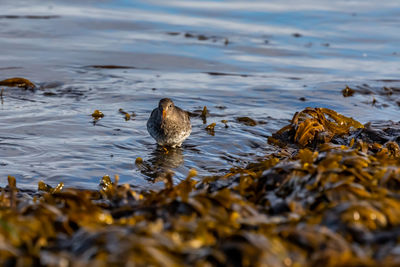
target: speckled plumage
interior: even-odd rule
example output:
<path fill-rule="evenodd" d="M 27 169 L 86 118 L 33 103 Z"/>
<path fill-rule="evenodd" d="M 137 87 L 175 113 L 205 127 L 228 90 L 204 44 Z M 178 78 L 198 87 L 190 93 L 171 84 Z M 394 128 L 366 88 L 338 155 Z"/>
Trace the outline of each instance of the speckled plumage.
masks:
<path fill-rule="evenodd" d="M 189 114 L 185 111 L 175 106 L 172 100 L 168 98 L 164 98 L 159 101 L 158 107 L 153 110 L 147 122 L 147 129 L 149 133 L 156 141 L 159 145 L 164 146 L 169 146 L 174 147 L 181 146 L 182 142 L 190 135 L 191 131 L 191 126 Z"/>

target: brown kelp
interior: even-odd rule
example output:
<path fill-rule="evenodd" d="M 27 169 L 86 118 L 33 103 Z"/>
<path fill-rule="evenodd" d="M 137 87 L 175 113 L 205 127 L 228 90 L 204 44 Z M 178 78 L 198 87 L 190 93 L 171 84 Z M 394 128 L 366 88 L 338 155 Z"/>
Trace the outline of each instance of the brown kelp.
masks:
<path fill-rule="evenodd" d="M 94 120 L 98 120 L 104 117 L 104 115 L 100 110 L 96 110 L 90 115 L 92 116 Z"/>
<path fill-rule="evenodd" d="M 8 185 L 0 191 L 0 262 L 6 265 L 43 265 L 52 266 L 67 265 L 90 266 L 94 265 L 109 266 L 130 265 L 143 266 L 369 266 L 398 266 L 400 262 L 399 246 L 400 220 L 400 125 L 392 122 L 381 122 L 364 125 L 328 109 L 308 109 L 295 114 L 290 124 L 277 132 L 270 139 L 272 153 L 244 168 L 232 168 L 228 173 L 196 180 L 196 171 L 191 170 L 186 179 L 174 185 L 171 173 L 164 175 L 164 189 L 153 191 L 138 190 L 128 184 L 119 184 L 118 175 L 113 180 L 106 176 L 101 179 L 99 190 L 82 190 L 69 188 L 61 184 L 54 188 L 41 182 L 37 193 L 18 189 L 15 179 L 9 176 Z M 137 158 L 136 163 L 140 164 L 142 160 Z"/>
<path fill-rule="evenodd" d="M 33 90 L 36 88 L 35 84 L 28 80 L 29 79 L 14 77 L 16 78 L 11 78 L 0 81 L 0 86 L 14 87 L 18 87 L 26 89 Z"/>
<path fill-rule="evenodd" d="M 282 145 L 293 142 L 303 147 L 329 142 L 332 138 L 349 134 L 354 130 L 365 127 L 362 124 L 351 118 L 346 117 L 332 110 L 325 108 L 307 108 L 300 112 L 296 112 L 292 119 L 290 124 L 284 127 L 272 136 L 269 140 L 271 143 L 282 141 Z"/>
<path fill-rule="evenodd" d="M 119 113 L 123 114 L 125 118 L 125 121 L 134 120 L 134 119 L 136 116 L 137 115 L 133 112 L 129 113 L 125 111 L 121 108 L 119 109 Z"/>

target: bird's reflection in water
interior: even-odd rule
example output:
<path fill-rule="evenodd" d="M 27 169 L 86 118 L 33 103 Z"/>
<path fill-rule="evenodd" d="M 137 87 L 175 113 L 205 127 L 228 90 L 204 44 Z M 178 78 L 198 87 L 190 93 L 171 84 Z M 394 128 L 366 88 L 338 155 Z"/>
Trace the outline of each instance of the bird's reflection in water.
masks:
<path fill-rule="evenodd" d="M 163 178 L 167 173 L 171 173 L 173 169 L 177 168 L 183 164 L 184 160 L 183 153 L 183 149 L 179 147 L 177 148 L 166 148 L 158 146 L 151 154 L 151 158 L 147 161 L 143 162 L 139 167 L 141 172 L 148 177 L 149 181 L 155 182 L 159 180 L 159 178 Z"/>

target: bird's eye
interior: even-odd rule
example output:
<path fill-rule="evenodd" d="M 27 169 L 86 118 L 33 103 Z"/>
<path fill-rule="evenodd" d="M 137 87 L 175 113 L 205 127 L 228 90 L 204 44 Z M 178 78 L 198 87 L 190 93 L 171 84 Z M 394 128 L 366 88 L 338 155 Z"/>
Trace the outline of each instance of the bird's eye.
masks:
<path fill-rule="evenodd" d="M 169 107 L 172 108 L 172 104 L 170 104 Z"/>

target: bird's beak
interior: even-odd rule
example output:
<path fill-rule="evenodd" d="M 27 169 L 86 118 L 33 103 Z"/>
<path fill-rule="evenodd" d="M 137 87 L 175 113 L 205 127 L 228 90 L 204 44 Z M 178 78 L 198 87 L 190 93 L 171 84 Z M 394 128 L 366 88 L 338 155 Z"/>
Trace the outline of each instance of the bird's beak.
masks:
<path fill-rule="evenodd" d="M 166 115 L 166 111 L 164 108 L 162 111 L 162 118 L 165 119 Z"/>

